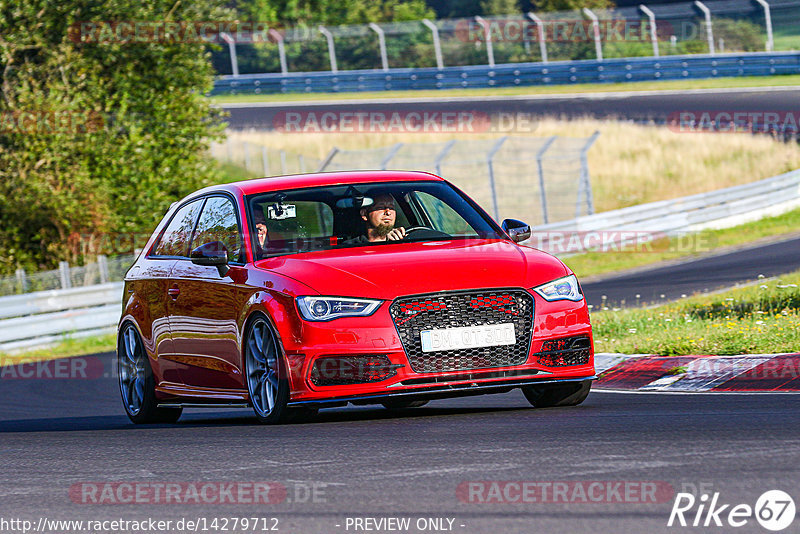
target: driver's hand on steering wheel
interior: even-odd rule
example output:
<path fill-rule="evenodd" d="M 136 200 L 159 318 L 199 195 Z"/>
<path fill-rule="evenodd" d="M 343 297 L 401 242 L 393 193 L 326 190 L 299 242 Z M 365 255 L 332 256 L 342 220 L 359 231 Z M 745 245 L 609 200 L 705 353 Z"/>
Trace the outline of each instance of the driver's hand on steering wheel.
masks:
<path fill-rule="evenodd" d="M 406 233 L 405 228 L 401 227 L 392 229 L 387 235 L 387 241 L 397 241 L 401 240 L 405 237 Z"/>

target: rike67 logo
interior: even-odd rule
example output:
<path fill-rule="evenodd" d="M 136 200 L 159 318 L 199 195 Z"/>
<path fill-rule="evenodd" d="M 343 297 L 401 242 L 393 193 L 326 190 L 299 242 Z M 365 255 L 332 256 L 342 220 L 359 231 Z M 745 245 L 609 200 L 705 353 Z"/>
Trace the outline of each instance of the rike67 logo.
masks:
<path fill-rule="evenodd" d="M 698 527 L 730 527 L 737 528 L 752 524 L 753 519 L 762 527 L 771 531 L 782 531 L 791 525 L 795 518 L 796 510 L 794 500 L 786 492 L 779 490 L 771 490 L 762 494 L 757 500 L 754 507 L 745 503 L 733 505 L 720 502 L 720 493 L 716 492 L 711 496 L 704 492 L 698 499 L 692 493 L 677 493 L 667 526 Z"/>

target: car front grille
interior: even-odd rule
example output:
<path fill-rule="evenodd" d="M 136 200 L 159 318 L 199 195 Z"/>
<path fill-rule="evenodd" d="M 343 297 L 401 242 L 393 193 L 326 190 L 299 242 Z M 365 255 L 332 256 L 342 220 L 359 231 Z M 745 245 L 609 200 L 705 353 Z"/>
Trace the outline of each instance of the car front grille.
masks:
<path fill-rule="evenodd" d="M 419 373 L 453 371 L 521 365 L 527 361 L 532 333 L 534 302 L 530 293 L 520 289 L 492 289 L 463 292 L 451 292 L 412 296 L 399 298 L 392 304 L 390 311 L 412 370 Z M 427 330 L 492 325 L 505 323 L 514 323 L 515 343 L 511 345 L 426 352 L 422 351 L 421 332 Z"/>
<path fill-rule="evenodd" d="M 535 355 L 539 364 L 549 367 L 562 367 L 588 364 L 590 357 L 590 339 L 586 336 L 572 337 L 545 341 L 542 345 L 541 351 Z"/>

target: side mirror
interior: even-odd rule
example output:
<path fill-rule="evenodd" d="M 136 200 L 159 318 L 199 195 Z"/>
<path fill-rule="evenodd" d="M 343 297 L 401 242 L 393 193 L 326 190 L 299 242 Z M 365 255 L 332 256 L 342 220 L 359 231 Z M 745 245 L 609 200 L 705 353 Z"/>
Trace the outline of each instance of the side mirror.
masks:
<path fill-rule="evenodd" d="M 517 243 L 524 241 L 530 238 L 531 234 L 531 228 L 527 223 L 513 219 L 505 219 L 501 225 L 502 229 L 506 232 L 513 241 Z"/>
<path fill-rule="evenodd" d="M 218 241 L 214 241 L 202 245 L 192 250 L 190 255 L 192 263 L 199 265 L 217 267 L 220 276 L 224 277 L 230 269 L 228 265 L 228 251 L 222 242 Z"/>

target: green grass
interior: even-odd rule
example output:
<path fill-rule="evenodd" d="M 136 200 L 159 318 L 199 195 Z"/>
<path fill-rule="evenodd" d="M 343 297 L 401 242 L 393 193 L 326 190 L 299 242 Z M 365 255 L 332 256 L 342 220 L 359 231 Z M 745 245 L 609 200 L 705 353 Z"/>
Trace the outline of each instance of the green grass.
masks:
<path fill-rule="evenodd" d="M 260 177 L 260 175 L 247 170 L 243 167 L 232 163 L 224 162 L 219 162 L 219 168 L 225 182 L 232 182 L 245 180 L 253 178 Z"/>
<path fill-rule="evenodd" d="M 687 259 L 711 252 L 722 247 L 729 247 L 746 244 L 757 240 L 795 233 L 800 229 L 800 208 L 781 215 L 766 218 L 726 229 L 704 231 L 675 238 L 653 241 L 650 247 L 629 248 L 625 251 L 609 252 L 591 252 L 563 258 L 564 262 L 581 278 L 641 267 L 663 261 Z"/>
<path fill-rule="evenodd" d="M 306 93 L 227 95 L 210 96 L 214 104 L 235 103 L 310 101 L 324 100 L 329 101 L 355 99 L 395 99 L 429 97 L 441 98 L 491 96 L 505 96 L 616 92 L 627 92 L 661 90 L 681 90 L 789 86 L 800 85 L 800 75 L 785 75 L 766 77 L 734 77 L 697 80 L 677 80 L 634 82 L 514 87 L 436 90 L 382 91 L 374 92 L 344 93 Z"/>
<path fill-rule="evenodd" d="M 592 312 L 592 319 L 596 352 L 645 353 L 666 355 L 715 354 L 745 354 L 797 352 L 800 348 L 800 271 L 775 279 L 765 280 L 758 284 L 713 295 L 693 297 L 650 309 L 617 309 Z"/>
<path fill-rule="evenodd" d="M 11 354 L 0 353 L 0 366 L 11 365 L 22 362 L 31 362 L 49 360 L 74 356 L 114 351 L 116 347 L 116 333 L 99 336 L 68 339 L 49 347 Z"/>

